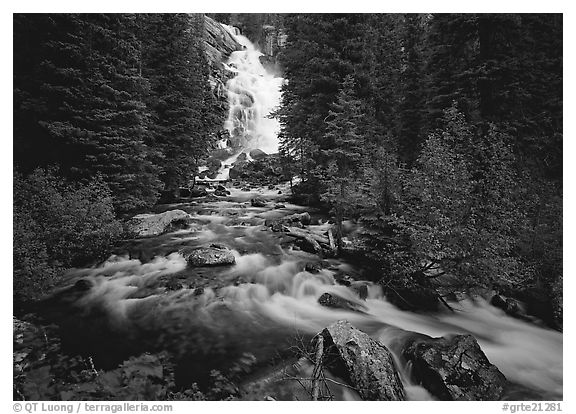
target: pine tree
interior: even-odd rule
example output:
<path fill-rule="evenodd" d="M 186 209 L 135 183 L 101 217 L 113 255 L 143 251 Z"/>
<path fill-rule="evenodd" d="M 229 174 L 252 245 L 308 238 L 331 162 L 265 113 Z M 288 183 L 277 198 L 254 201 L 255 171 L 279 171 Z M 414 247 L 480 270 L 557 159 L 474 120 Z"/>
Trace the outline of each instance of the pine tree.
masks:
<path fill-rule="evenodd" d="M 327 162 L 327 167 L 323 173 L 326 189 L 321 198 L 331 206 L 336 222 L 336 240 L 338 251 L 341 252 L 343 247 L 342 239 L 343 235 L 342 225 L 345 214 L 356 211 L 360 195 L 359 187 L 362 182 L 364 156 L 364 140 L 358 131 L 362 121 L 361 101 L 355 97 L 354 82 L 353 76 L 347 76 L 328 115 L 326 122 L 326 130 L 323 146 L 328 149 L 322 150 Z"/>
<path fill-rule="evenodd" d="M 144 46 L 143 59 L 143 75 L 150 81 L 150 92 L 146 98 L 147 106 L 151 112 L 150 125 L 151 134 L 150 143 L 159 153 L 154 161 L 161 167 L 160 177 L 164 185 L 165 195 L 175 196 L 179 187 L 187 185 L 197 168 L 199 160 L 215 142 L 215 134 L 220 121 L 215 114 L 214 108 L 216 104 L 208 87 L 208 79 L 207 66 L 201 44 L 203 25 L 203 15 L 171 14 L 152 14 L 142 16 L 143 28 L 141 34 Z"/>
<path fill-rule="evenodd" d="M 17 33 L 39 20 L 41 27 L 47 27 L 47 40 L 33 33 L 29 41 L 37 45 L 40 55 L 35 59 L 34 66 L 15 76 L 15 102 L 18 121 L 15 130 L 16 164 L 33 166 L 54 163 L 60 166 L 63 174 L 74 179 L 85 180 L 100 174 L 112 190 L 115 206 L 119 212 L 148 206 L 155 202 L 159 186 L 155 169 L 148 156 L 148 148 L 145 143 L 147 116 L 143 100 L 148 85 L 139 73 L 138 43 L 135 34 L 135 16 L 119 14 L 112 15 L 100 14 L 81 15 L 71 14 L 28 16 L 19 17 Z M 40 158 L 23 162 L 27 149 L 32 150 Z M 44 155 L 40 151 L 51 144 L 57 151 L 50 150 Z M 26 85 L 32 74 L 37 76 L 32 85 Z M 18 62 L 18 69 L 22 68 L 23 62 Z"/>

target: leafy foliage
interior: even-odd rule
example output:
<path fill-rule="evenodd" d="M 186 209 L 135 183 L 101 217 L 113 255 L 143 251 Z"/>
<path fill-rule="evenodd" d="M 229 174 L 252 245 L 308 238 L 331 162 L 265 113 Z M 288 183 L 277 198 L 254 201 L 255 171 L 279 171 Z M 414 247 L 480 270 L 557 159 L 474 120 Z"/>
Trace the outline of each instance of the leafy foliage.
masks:
<path fill-rule="evenodd" d="M 561 152 L 562 15 L 466 14 L 385 15 L 289 16 L 284 21 L 289 40 L 283 54 L 287 84 L 284 88 L 283 107 L 277 112 L 282 126 L 281 140 L 286 170 L 298 171 L 309 194 L 299 200 L 323 198 L 338 222 L 345 218 L 359 218 L 363 224 L 362 235 L 355 247 L 376 267 L 375 279 L 404 294 L 422 289 L 435 302 L 442 285 L 443 294 L 482 287 L 505 291 L 509 296 L 546 298 L 553 303 L 560 320 L 561 242 Z M 355 164 L 358 153 L 364 153 L 365 161 L 358 171 L 342 166 Z M 350 76 L 354 82 L 353 94 L 341 95 Z M 337 191 L 340 184 L 357 192 Z M 354 178 L 357 172 L 369 186 Z M 355 102 L 343 109 L 343 101 Z"/>
<path fill-rule="evenodd" d="M 109 247 L 122 234 L 122 226 L 115 218 L 110 191 L 101 179 L 96 179 L 83 184 L 70 184 L 56 178 L 53 171 L 38 169 L 26 177 L 16 173 L 14 180 L 14 291 L 18 294 L 27 297 L 34 297 L 43 293 L 52 286 L 58 273 L 64 268 L 80 265 L 92 260 L 104 257 L 108 252 Z"/>
<path fill-rule="evenodd" d="M 154 354 L 146 353 L 132 357 L 120 364 L 117 368 L 105 371 L 96 368 L 91 359 L 78 356 L 70 356 L 62 352 L 55 327 L 38 325 L 14 319 L 14 383 L 13 387 L 15 400 L 55 400 L 59 401 L 80 400 L 119 401 L 140 401 L 161 400 L 174 401 L 225 400 L 236 399 L 240 392 L 234 381 L 246 372 L 255 362 L 254 356 L 248 354 L 235 363 L 226 375 L 214 369 L 210 374 L 210 381 L 205 390 L 201 390 L 195 383 L 184 389 L 176 385 L 173 363 L 166 353 Z"/>

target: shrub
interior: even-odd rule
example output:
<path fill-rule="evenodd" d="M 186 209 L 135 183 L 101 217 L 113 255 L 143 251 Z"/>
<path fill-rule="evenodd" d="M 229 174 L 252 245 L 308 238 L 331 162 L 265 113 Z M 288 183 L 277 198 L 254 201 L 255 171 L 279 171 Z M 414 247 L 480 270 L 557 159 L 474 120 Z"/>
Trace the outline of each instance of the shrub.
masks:
<path fill-rule="evenodd" d="M 43 293 L 53 285 L 56 275 L 64 268 L 85 264 L 91 260 L 102 258 L 106 255 L 111 244 L 115 242 L 121 234 L 122 226 L 115 218 L 110 191 L 100 179 L 95 179 L 87 183 L 68 183 L 55 176 L 54 172 L 38 169 L 26 177 L 16 174 L 14 178 L 14 232 L 13 236 L 14 250 L 14 293 L 30 297 L 34 297 Z"/>

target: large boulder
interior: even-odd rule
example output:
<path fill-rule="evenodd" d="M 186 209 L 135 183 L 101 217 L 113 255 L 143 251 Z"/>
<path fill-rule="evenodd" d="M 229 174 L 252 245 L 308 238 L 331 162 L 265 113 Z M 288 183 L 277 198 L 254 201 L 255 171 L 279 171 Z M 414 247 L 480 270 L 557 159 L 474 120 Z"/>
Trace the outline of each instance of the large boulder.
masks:
<path fill-rule="evenodd" d="M 451 338 L 428 338 L 419 336 L 406 344 L 402 352 L 404 357 L 412 363 L 415 377 L 431 394 L 442 400 L 467 400 L 471 401 L 486 400 L 499 400 L 502 396 L 507 385 L 507 380 L 497 367 L 491 364 L 472 335 L 458 335 Z"/>
<path fill-rule="evenodd" d="M 233 167 L 229 170 L 229 178 L 232 179 L 242 178 L 244 173 L 244 168 L 243 168 L 245 163 L 240 163 L 236 162 Z"/>
<path fill-rule="evenodd" d="M 256 197 L 251 199 L 251 203 L 252 207 L 265 207 L 267 203 L 268 202 L 264 199 L 259 197 Z"/>
<path fill-rule="evenodd" d="M 324 329 L 321 333 L 324 341 L 324 351 L 323 364 L 334 374 L 348 381 L 358 392 L 363 400 L 370 400 L 396 401 L 405 399 L 404 389 L 397 372 L 391 352 L 382 344 L 374 340 L 363 332 L 355 328 L 347 321 L 339 321 Z"/>
<path fill-rule="evenodd" d="M 254 149 L 249 152 L 250 157 L 255 160 L 260 160 L 265 158 L 269 155 L 260 149 Z"/>
<path fill-rule="evenodd" d="M 297 238 L 296 244 L 300 249 L 304 251 L 309 253 L 318 255 L 323 253 L 323 250 L 319 243 L 313 238 L 310 236 L 304 235 Z"/>
<path fill-rule="evenodd" d="M 191 249 L 184 248 L 179 252 L 187 261 L 189 265 L 198 267 L 207 266 L 212 266 L 231 265 L 235 263 L 235 258 L 233 254 L 229 249 L 221 245 L 213 244 L 208 247 L 204 247 Z"/>
<path fill-rule="evenodd" d="M 156 236 L 180 228 L 186 227 L 191 222 L 191 216 L 187 213 L 181 210 L 172 210 L 157 214 L 140 214 L 133 217 L 127 222 L 127 232 L 136 237 L 145 237 Z"/>
<path fill-rule="evenodd" d="M 306 212 L 302 213 L 298 213 L 290 215 L 276 219 L 270 219 L 266 220 L 265 225 L 271 228 L 274 232 L 284 231 L 284 226 L 293 227 L 302 227 L 310 224 L 311 220 L 309 213 Z"/>

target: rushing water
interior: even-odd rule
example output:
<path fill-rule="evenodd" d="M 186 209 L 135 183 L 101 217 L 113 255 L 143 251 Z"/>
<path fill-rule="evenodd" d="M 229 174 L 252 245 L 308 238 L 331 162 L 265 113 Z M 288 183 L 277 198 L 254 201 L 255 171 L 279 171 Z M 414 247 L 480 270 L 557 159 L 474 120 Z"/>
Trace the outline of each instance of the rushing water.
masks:
<path fill-rule="evenodd" d="M 301 207 L 289 204 L 280 209 L 254 208 L 246 200 L 256 194 L 234 190 L 228 200 L 196 205 L 177 205 L 193 214 L 195 221 L 189 228 L 153 238 L 132 241 L 123 247 L 134 257 L 136 252 L 148 251 L 149 262 L 118 254 L 96 267 L 71 271 L 60 295 L 74 312 L 65 312 L 76 322 L 67 329 L 74 329 L 75 344 L 105 364 L 119 362 L 108 358 L 121 358 L 140 351 L 166 349 L 181 358 L 192 381 L 195 373 L 207 372 L 212 368 L 221 368 L 248 352 L 263 360 L 269 359 L 286 349 L 295 338 L 309 338 L 333 322 L 344 318 L 394 350 L 394 343 L 409 331 L 436 336 L 460 333 L 473 334 L 490 360 L 511 380 L 537 390 L 550 399 L 562 397 L 562 333 L 509 317 L 480 298 L 453 304 L 458 310 L 454 313 L 421 314 L 400 310 L 385 300 L 378 287 L 368 282 L 357 282 L 368 285 L 368 298 L 362 301 L 352 289 L 335 283 L 334 274 L 354 272 L 352 265 L 330 258 L 328 268 L 314 274 L 304 271 L 304 263 L 317 260 L 315 256 L 292 248 L 282 233 L 273 233 L 264 226 L 265 219 L 300 211 Z M 237 263 L 229 267 L 196 269 L 188 267 L 184 259 L 177 251 L 184 246 L 204 246 L 212 243 L 227 244 L 234 252 Z M 325 292 L 334 293 L 356 303 L 364 309 L 364 313 L 327 308 L 318 304 L 317 299 Z M 416 399 L 431 398 L 424 390 L 408 381 L 409 367 L 399 360 L 409 397 Z M 81 280 L 90 281 L 90 290 L 72 294 L 74 284 Z M 327 227 L 316 220 L 309 228 L 320 233 Z M 272 199 L 279 196 L 273 191 L 258 190 L 258 194 Z M 171 279 L 180 282 L 182 288 L 172 291 L 167 288 Z M 203 291 L 194 288 L 203 285 Z"/>
<path fill-rule="evenodd" d="M 252 149 L 258 148 L 268 153 L 277 153 L 279 125 L 278 120 L 269 117 L 270 113 L 279 106 L 281 94 L 280 89 L 283 79 L 267 71 L 260 62 L 260 58 L 263 54 L 245 37 L 239 34 L 236 28 L 224 25 L 245 50 L 232 52 L 226 67 L 236 75 L 228 81 L 226 86 L 228 94 L 229 112 L 225 127 L 229 132 L 233 148 Z"/>

